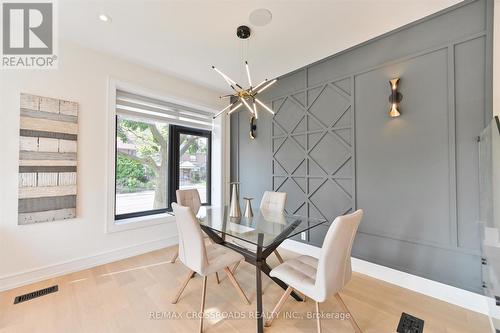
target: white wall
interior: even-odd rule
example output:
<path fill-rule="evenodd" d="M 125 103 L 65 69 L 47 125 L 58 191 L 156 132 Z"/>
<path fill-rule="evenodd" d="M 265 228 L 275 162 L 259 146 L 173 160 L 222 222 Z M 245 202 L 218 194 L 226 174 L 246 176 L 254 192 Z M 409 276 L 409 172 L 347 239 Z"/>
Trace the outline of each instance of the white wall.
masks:
<path fill-rule="evenodd" d="M 64 41 L 60 47 L 59 70 L 34 71 L 30 70 L 0 71 L 0 162 L 0 290 L 45 276 L 56 275 L 67 269 L 77 269 L 122 256 L 163 246 L 175 242 L 176 229 L 173 223 L 114 233 L 105 233 L 106 203 L 106 142 L 108 137 L 106 119 L 108 100 L 107 90 L 109 77 L 176 98 L 216 109 L 220 107 L 218 93 L 182 80 L 153 71 Z M 17 196 L 19 112 L 19 97 L 21 92 L 80 102 L 78 161 L 78 202 L 77 209 L 78 219 L 22 226 L 17 225 Z"/>

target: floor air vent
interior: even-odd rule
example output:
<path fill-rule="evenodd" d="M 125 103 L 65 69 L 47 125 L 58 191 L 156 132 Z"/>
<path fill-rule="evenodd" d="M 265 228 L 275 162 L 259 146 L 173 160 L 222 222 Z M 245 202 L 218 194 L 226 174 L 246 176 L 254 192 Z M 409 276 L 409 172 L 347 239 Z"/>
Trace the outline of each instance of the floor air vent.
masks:
<path fill-rule="evenodd" d="M 36 291 L 15 297 L 14 304 L 17 304 L 23 302 L 52 293 L 57 292 L 58 290 L 58 285 L 57 285 Z"/>
<path fill-rule="evenodd" d="M 398 333 L 422 333 L 423 331 L 424 322 L 423 320 L 403 312 L 401 316 L 400 322 L 399 322 L 397 330 Z"/>

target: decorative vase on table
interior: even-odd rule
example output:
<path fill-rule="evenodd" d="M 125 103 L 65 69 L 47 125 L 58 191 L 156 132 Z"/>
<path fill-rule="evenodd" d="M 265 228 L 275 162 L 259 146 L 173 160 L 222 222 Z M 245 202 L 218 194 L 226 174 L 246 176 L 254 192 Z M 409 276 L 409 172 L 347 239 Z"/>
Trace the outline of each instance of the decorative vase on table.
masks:
<path fill-rule="evenodd" d="M 231 192 L 230 211 L 229 216 L 232 217 L 241 217 L 241 213 L 238 195 L 238 187 L 240 183 L 238 182 L 231 182 Z"/>
<path fill-rule="evenodd" d="M 251 204 L 251 200 L 253 200 L 253 198 L 246 197 L 242 198 L 245 200 L 245 204 L 244 217 L 247 218 L 251 218 L 254 216 Z"/>

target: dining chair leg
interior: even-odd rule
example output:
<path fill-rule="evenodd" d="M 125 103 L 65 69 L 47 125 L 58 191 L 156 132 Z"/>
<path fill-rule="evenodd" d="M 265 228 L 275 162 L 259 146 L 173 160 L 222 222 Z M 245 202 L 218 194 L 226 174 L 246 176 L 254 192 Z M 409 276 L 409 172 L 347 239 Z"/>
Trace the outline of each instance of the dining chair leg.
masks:
<path fill-rule="evenodd" d="M 283 264 L 284 262 L 284 261 L 277 249 L 275 251 L 274 249 L 274 254 L 275 254 L 280 264 Z"/>
<path fill-rule="evenodd" d="M 235 272 L 241 262 L 242 261 L 238 261 L 233 267 L 231 271 L 232 271 L 233 274 L 235 274 Z"/>
<path fill-rule="evenodd" d="M 339 304 L 344 312 L 349 314 L 349 320 L 352 326 L 356 333 L 362 333 L 361 329 L 360 328 L 354 318 L 352 314 L 347 307 L 340 295 L 340 294 L 337 293 L 335 296 Z"/>
<path fill-rule="evenodd" d="M 175 262 L 178 257 L 178 253 L 179 255 L 178 249 L 177 249 L 172 257 L 170 261 L 170 263 L 175 263 Z"/>
<path fill-rule="evenodd" d="M 240 296 L 243 300 L 245 302 L 249 305 L 251 304 L 249 300 L 231 271 L 227 266 L 224 270 L 226 273 L 229 279 L 238 292 Z"/>
<path fill-rule="evenodd" d="M 317 323 L 317 333 L 321 333 L 321 320 L 320 309 L 319 302 L 316 302 L 316 307 Z"/>
<path fill-rule="evenodd" d="M 176 304 L 187 285 L 191 279 L 194 273 L 194 271 L 189 271 L 185 279 L 179 289 L 175 297 L 172 301 L 172 304 Z"/>
<path fill-rule="evenodd" d="M 280 312 L 288 297 L 289 297 L 293 290 L 293 288 L 289 286 L 285 291 L 273 310 L 270 317 L 265 323 L 265 327 L 270 327 L 272 323 L 272 322 L 279 313 Z"/>
<path fill-rule="evenodd" d="M 201 300 L 200 315 L 199 329 L 199 333 L 202 333 L 203 331 L 203 324 L 204 310 L 205 304 L 206 290 L 207 276 L 204 276 L 203 279 L 202 296 Z"/>
<path fill-rule="evenodd" d="M 215 272 L 215 273 L 217 284 L 220 284 L 220 280 L 219 277 L 218 272 Z"/>

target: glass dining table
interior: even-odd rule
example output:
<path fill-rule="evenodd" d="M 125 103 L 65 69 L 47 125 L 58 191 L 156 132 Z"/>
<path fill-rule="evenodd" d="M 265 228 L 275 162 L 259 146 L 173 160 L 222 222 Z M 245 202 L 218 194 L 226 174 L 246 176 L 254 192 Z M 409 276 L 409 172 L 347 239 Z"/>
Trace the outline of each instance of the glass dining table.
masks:
<path fill-rule="evenodd" d="M 328 222 L 323 219 L 309 218 L 295 215 L 279 214 L 263 209 L 257 210 L 252 218 L 242 217 L 229 217 L 229 207 L 218 207 L 202 206 L 197 214 L 201 227 L 213 242 L 230 248 L 243 255 L 246 261 L 256 267 L 256 308 L 257 332 L 262 333 L 264 329 L 264 323 L 262 297 L 262 272 L 284 289 L 288 287 L 284 282 L 269 276 L 271 269 L 265 259 L 276 250 L 278 246 L 285 240 Z M 293 291 L 291 295 L 297 300 L 302 301 L 301 297 Z"/>

